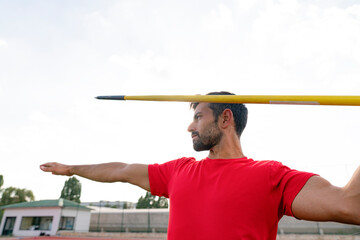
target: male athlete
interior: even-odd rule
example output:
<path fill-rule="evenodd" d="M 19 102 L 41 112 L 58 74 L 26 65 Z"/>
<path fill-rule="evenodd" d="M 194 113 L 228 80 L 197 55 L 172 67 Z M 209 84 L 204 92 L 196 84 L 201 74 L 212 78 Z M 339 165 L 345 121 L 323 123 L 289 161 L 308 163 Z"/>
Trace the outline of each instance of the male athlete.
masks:
<path fill-rule="evenodd" d="M 347 185 L 342 188 L 332 186 L 328 181 L 317 175 L 310 173 L 293 170 L 275 161 L 255 161 L 244 156 L 240 142 L 240 136 L 246 124 L 247 118 L 247 108 L 241 104 L 205 103 L 192 103 L 191 106 L 194 110 L 194 118 L 188 129 L 192 136 L 194 149 L 198 151 L 209 150 L 208 158 L 198 161 L 193 158 L 182 158 L 162 164 L 129 164 L 117 162 L 92 165 L 65 165 L 57 163 L 47 163 L 40 166 L 43 171 L 59 175 L 76 175 L 100 182 L 127 182 L 138 186 L 158 196 L 164 196 L 170 198 L 170 214 L 168 230 L 168 240 L 202 239 L 206 240 L 217 239 L 276 239 L 278 222 L 283 215 L 293 216 L 300 219 L 318 221 L 332 221 L 355 224 L 360 224 L 360 167 L 355 173 Z M 231 94 L 226 92 L 209 93 L 215 95 L 226 95 Z"/>

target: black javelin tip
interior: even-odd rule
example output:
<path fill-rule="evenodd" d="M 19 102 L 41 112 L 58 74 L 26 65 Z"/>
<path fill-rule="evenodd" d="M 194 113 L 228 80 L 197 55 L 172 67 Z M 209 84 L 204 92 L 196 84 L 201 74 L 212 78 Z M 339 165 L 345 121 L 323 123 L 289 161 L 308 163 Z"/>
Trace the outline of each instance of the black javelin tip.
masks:
<path fill-rule="evenodd" d="M 99 96 L 95 97 L 96 99 L 107 100 L 125 100 L 125 96 L 123 95 L 118 95 L 114 96 Z"/>

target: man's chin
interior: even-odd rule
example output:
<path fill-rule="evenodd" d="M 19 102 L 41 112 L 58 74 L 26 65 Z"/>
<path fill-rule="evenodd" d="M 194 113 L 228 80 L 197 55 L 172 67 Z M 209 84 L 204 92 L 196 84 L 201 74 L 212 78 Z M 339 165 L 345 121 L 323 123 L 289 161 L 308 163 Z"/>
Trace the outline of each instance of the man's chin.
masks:
<path fill-rule="evenodd" d="M 197 152 L 206 151 L 210 150 L 212 148 L 210 146 L 206 146 L 200 145 L 202 146 L 197 145 L 193 145 L 193 149 Z"/>
<path fill-rule="evenodd" d="M 198 149 L 194 148 L 195 151 L 198 152 L 207 151 L 204 149 Z"/>

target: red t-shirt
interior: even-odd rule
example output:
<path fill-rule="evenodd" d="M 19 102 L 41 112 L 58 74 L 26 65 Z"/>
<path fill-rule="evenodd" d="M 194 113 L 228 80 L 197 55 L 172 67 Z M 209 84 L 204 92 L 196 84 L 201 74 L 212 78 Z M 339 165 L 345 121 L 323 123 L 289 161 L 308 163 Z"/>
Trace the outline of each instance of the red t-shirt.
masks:
<path fill-rule="evenodd" d="M 168 231 L 168 240 L 202 239 L 206 240 L 233 239 L 276 239 L 278 222 L 284 214 L 292 216 L 291 205 L 295 197 L 310 177 L 314 174 L 293 170 L 275 161 L 255 161 L 246 157 L 239 159 L 204 159 L 198 162 L 193 158 L 183 158 L 162 164 L 153 164 L 148 166 L 150 187 L 153 195 L 169 197 L 170 201 L 170 211 Z"/>

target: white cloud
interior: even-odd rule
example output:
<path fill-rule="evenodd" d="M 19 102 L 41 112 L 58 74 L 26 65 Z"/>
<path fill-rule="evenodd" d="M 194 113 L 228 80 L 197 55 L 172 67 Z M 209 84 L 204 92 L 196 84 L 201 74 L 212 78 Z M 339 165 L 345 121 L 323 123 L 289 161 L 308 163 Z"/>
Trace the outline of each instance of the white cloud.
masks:
<path fill-rule="evenodd" d="M 109 61 L 116 64 L 121 67 L 126 68 L 126 69 L 132 71 L 130 70 L 135 70 L 139 63 L 138 58 L 134 56 L 126 55 L 121 55 L 123 56 L 117 55 L 113 55 L 109 57 Z"/>
<path fill-rule="evenodd" d="M 43 124 L 45 123 L 49 123 L 53 122 L 53 121 L 50 117 L 45 114 L 41 112 L 34 112 L 29 115 L 29 120 L 35 123 Z"/>
<path fill-rule="evenodd" d="M 253 38 L 262 49 L 266 49 L 271 45 L 276 46 L 275 50 L 280 50 L 284 49 L 283 54 L 286 60 L 296 59 L 311 56 L 322 53 L 331 54 L 335 52 L 343 54 L 354 54 L 354 50 L 357 52 L 360 48 L 358 43 L 360 30 L 360 18 L 354 16 L 354 7 L 346 9 L 335 8 L 321 9 L 314 6 L 310 6 L 298 4 L 297 7 L 277 4 L 272 7 L 265 10 L 254 23 L 253 28 Z"/>
<path fill-rule="evenodd" d="M 109 27 L 111 26 L 111 22 L 107 20 L 105 16 L 104 16 L 99 12 L 96 11 L 84 16 L 84 19 L 87 25 L 91 27 L 97 26 L 102 27 Z"/>
<path fill-rule="evenodd" d="M 163 56 L 156 55 L 152 50 L 148 50 L 142 54 L 138 55 L 113 55 L 109 57 L 109 62 L 114 63 L 119 66 L 127 70 L 133 74 L 150 74 L 158 76 L 164 74 L 170 70 L 171 65 L 171 61 L 167 57 Z"/>
<path fill-rule="evenodd" d="M 258 61 L 259 64 L 275 64 L 285 72 L 289 80 L 297 78 L 301 80 L 305 86 L 310 85 L 319 89 L 326 89 L 332 92 L 334 90 L 331 86 L 333 81 L 342 81 L 346 86 L 346 82 L 350 82 L 355 78 L 344 79 L 344 75 L 350 71 L 357 76 L 360 72 L 356 66 L 360 65 L 360 23 L 360 16 L 359 6 L 356 5 L 345 8 L 334 7 L 328 8 L 322 8 L 315 5 L 310 5 L 295 1 L 285 2 L 287 1 L 270 1 L 266 7 L 253 22 L 251 36 L 253 40 L 251 47 L 255 50 L 254 55 L 265 62 Z M 347 90 L 351 92 L 352 88 Z"/>
<path fill-rule="evenodd" d="M 0 39 L 0 47 L 6 47 L 4 48 L 8 47 L 8 43 L 4 40 Z"/>
<path fill-rule="evenodd" d="M 204 16 L 202 20 L 204 29 L 206 30 L 213 31 L 232 31 L 234 26 L 233 27 L 232 11 L 229 7 L 224 4 L 219 4 L 216 9 L 214 9 L 209 13 L 205 16 Z"/>
<path fill-rule="evenodd" d="M 244 13 L 249 11 L 252 10 L 259 5 L 260 2 L 261 4 L 261 0 L 245 1 L 241 0 L 237 0 L 236 2 L 237 8 L 238 6 L 238 10 L 240 13 Z"/>

